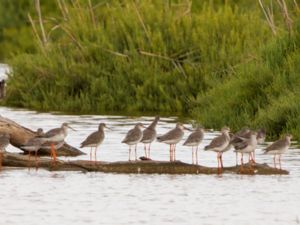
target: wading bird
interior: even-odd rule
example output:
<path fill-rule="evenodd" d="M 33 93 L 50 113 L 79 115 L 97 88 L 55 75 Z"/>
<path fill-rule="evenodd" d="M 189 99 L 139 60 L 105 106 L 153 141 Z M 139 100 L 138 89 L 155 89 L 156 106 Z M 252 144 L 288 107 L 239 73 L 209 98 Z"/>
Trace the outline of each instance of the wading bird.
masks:
<path fill-rule="evenodd" d="M 156 116 L 154 120 L 147 128 L 143 130 L 143 136 L 141 140 L 142 143 L 144 143 L 144 147 L 145 155 L 146 158 L 150 158 L 150 150 L 151 144 L 155 139 L 157 134 L 156 130 L 156 126 L 160 118 L 159 116 Z M 148 149 L 147 147 L 148 144 Z"/>
<path fill-rule="evenodd" d="M 161 136 L 157 137 L 158 142 L 160 142 L 165 143 L 170 145 L 170 161 L 175 161 L 176 159 L 176 145 L 182 138 L 184 134 L 184 130 L 191 130 L 187 128 L 181 123 L 177 123 L 175 128 L 171 130 L 165 134 Z"/>
<path fill-rule="evenodd" d="M 142 130 L 141 129 L 145 127 L 142 123 L 137 123 L 133 129 L 129 130 L 127 134 L 123 140 L 122 143 L 129 145 L 129 161 L 131 161 L 131 148 L 134 144 L 135 148 L 135 160 L 137 160 L 137 144 L 142 140 L 143 134 Z"/>
<path fill-rule="evenodd" d="M 104 130 L 104 128 L 111 129 L 107 127 L 105 123 L 100 123 L 98 127 L 98 130 L 92 133 L 82 142 L 80 147 L 82 148 L 85 147 L 90 147 L 90 161 L 92 161 L 92 149 L 95 148 L 94 153 L 94 159 L 96 162 L 97 158 L 97 150 L 98 146 L 102 143 L 105 137 Z"/>
<path fill-rule="evenodd" d="M 287 151 L 291 143 L 291 140 L 293 136 L 290 134 L 286 134 L 285 137 L 276 141 L 265 149 L 264 152 L 264 154 L 274 155 L 273 161 L 274 163 L 274 167 L 277 168 L 276 165 L 276 157 L 278 154 L 279 167 L 281 170 L 281 155 Z"/>
<path fill-rule="evenodd" d="M 229 136 L 230 129 L 227 127 L 223 127 L 221 131 L 221 135 L 218 136 L 213 139 L 212 140 L 209 145 L 205 146 L 205 150 L 207 151 L 208 150 L 217 152 L 218 170 L 220 172 L 222 171 L 223 165 L 222 154 L 227 150 L 230 143 L 230 134 Z"/>
<path fill-rule="evenodd" d="M 190 134 L 186 140 L 183 145 L 186 146 L 191 146 L 192 148 L 192 164 L 198 164 L 198 149 L 199 145 L 202 141 L 204 136 L 204 130 L 203 128 L 198 126 L 195 131 L 194 131 Z"/>

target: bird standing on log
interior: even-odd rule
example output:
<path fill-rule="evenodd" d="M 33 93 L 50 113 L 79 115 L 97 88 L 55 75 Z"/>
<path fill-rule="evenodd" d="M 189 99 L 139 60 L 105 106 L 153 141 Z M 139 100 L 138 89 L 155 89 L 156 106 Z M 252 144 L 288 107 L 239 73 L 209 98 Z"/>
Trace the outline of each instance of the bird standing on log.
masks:
<path fill-rule="evenodd" d="M 221 135 L 218 136 L 213 139 L 212 140 L 209 145 L 205 146 L 205 149 L 203 150 L 209 150 L 217 152 L 218 170 L 218 172 L 221 172 L 223 167 L 223 164 L 222 155 L 224 151 L 228 150 L 228 146 L 230 143 L 230 137 L 229 133 L 230 131 L 229 127 L 223 127 L 221 131 Z"/>
<path fill-rule="evenodd" d="M 184 143 L 183 145 L 186 146 L 191 146 L 192 148 L 192 164 L 197 164 L 198 166 L 198 149 L 199 145 L 202 141 L 204 136 L 204 128 L 198 126 L 195 131 L 194 131 L 189 135 L 187 139 Z M 194 153 L 194 149 L 195 147 L 195 151 Z"/>
<path fill-rule="evenodd" d="M 142 143 L 144 143 L 144 147 L 145 155 L 146 158 L 150 158 L 150 150 L 151 144 L 155 139 L 157 134 L 156 130 L 156 126 L 160 118 L 159 116 L 156 116 L 154 120 L 147 128 L 143 130 L 143 136 L 141 140 Z M 148 147 L 147 149 L 147 145 L 148 143 Z"/>
<path fill-rule="evenodd" d="M 291 139 L 294 137 L 290 134 L 286 134 L 285 137 L 276 141 L 265 149 L 264 152 L 264 154 L 274 155 L 273 161 L 274 163 L 274 167 L 277 168 L 276 165 L 276 157 L 278 154 L 279 166 L 280 170 L 281 168 L 281 155 L 285 153 L 288 149 L 291 143 Z"/>
<path fill-rule="evenodd" d="M 52 129 L 45 133 L 45 134 L 42 139 L 46 141 L 51 143 L 51 156 L 53 159 L 54 164 L 56 161 L 57 156 L 56 155 L 56 150 L 55 145 L 58 143 L 64 142 L 64 140 L 66 137 L 68 133 L 68 128 L 69 128 L 75 131 L 75 130 L 66 123 L 63 123 L 60 128 L 56 128 Z"/>
<path fill-rule="evenodd" d="M 160 142 L 165 143 L 170 145 L 170 161 L 175 161 L 176 159 L 176 145 L 182 138 L 184 134 L 184 130 L 189 130 L 191 129 L 184 127 L 182 123 L 177 123 L 175 128 L 171 130 L 165 134 L 161 136 L 157 137 L 158 142 Z"/>
<path fill-rule="evenodd" d="M 28 152 L 28 159 L 30 163 L 30 160 L 31 152 L 34 152 L 35 154 L 35 158 L 36 168 L 38 168 L 38 160 L 37 153 L 38 151 L 45 142 L 46 142 L 43 138 L 44 133 L 42 128 L 39 128 L 36 133 L 35 137 L 32 138 L 28 140 L 25 144 L 21 146 L 21 150 L 22 149 Z"/>
<path fill-rule="evenodd" d="M 90 161 L 92 161 L 92 149 L 95 148 L 94 153 L 94 161 L 98 160 L 97 159 L 97 150 L 98 146 L 102 143 L 105 137 L 104 130 L 104 128 L 111 129 L 107 127 L 105 123 L 100 123 L 98 127 L 98 131 L 96 131 L 92 133 L 82 142 L 80 147 L 82 148 L 85 147 L 90 147 Z"/>
<path fill-rule="evenodd" d="M 129 161 L 131 161 L 131 148 L 134 144 L 135 148 L 135 160 L 137 160 L 137 144 L 142 140 L 143 134 L 142 130 L 141 129 L 146 127 L 141 123 L 137 123 L 133 129 L 129 130 L 126 136 L 123 140 L 122 143 L 129 145 Z"/>

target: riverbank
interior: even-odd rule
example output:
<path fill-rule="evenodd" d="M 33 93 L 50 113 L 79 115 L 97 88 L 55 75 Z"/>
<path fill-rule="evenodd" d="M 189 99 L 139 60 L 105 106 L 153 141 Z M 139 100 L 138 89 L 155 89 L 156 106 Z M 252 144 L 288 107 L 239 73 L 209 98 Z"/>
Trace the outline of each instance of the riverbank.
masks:
<path fill-rule="evenodd" d="M 64 21 L 58 16 L 52 21 L 44 14 L 47 39 L 35 54 L 22 54 L 13 58 L 10 63 L 13 69 L 13 75 L 9 81 L 5 105 L 47 111 L 73 112 L 80 114 L 103 114 L 110 112 L 131 115 L 176 115 L 195 119 L 206 127 L 218 129 L 226 124 L 236 130 L 244 126 L 255 128 L 265 127 L 269 135 L 276 136 L 286 132 L 292 132 L 296 138 L 300 139 L 300 131 L 298 98 L 299 46 L 299 22 L 296 16 L 300 14 L 297 8 L 289 7 L 289 14 L 293 20 L 292 30 L 287 29 L 278 6 L 274 8 L 276 19 L 277 32 L 274 36 L 258 4 L 254 3 L 249 7 L 245 7 L 244 3 L 222 2 L 214 3 L 209 1 L 199 4 L 186 4 L 164 3 L 157 1 L 135 3 L 111 3 L 93 8 L 84 4 L 76 6 L 67 4 L 68 13 Z M 42 33 L 38 32 L 38 37 L 42 37 Z"/>

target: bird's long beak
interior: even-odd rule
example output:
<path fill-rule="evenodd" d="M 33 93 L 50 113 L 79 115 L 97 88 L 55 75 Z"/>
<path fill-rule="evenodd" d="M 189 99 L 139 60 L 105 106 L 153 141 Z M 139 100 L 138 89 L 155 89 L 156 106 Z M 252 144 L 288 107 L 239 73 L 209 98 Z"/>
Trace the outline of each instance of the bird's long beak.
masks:
<path fill-rule="evenodd" d="M 193 131 L 193 130 L 184 126 L 183 127 L 184 129 L 189 131 Z"/>
<path fill-rule="evenodd" d="M 77 130 L 68 125 L 67 126 L 67 127 L 74 131 L 78 131 Z"/>
<path fill-rule="evenodd" d="M 108 128 L 105 124 L 105 128 L 106 128 L 112 131 L 113 129 L 109 127 Z"/>

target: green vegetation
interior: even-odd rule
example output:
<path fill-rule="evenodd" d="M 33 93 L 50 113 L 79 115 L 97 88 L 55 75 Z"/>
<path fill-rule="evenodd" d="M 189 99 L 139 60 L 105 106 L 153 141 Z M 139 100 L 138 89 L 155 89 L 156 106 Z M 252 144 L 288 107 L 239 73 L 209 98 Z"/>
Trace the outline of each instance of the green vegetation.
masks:
<path fill-rule="evenodd" d="M 154 0 L 132 1 L 119 0 L 111 1 L 96 1 L 58 1 L 61 5 L 49 13 L 43 11 L 47 7 L 42 5 L 44 34 L 37 16 L 31 12 L 36 31 L 34 37 L 36 49 L 30 53 L 19 54 L 9 62 L 13 69 L 8 85 L 6 105 L 42 110 L 61 111 L 81 113 L 100 113 L 117 112 L 134 114 L 139 113 L 158 113 L 191 116 L 201 122 L 204 126 L 218 128 L 226 124 L 236 129 L 246 125 L 252 127 L 265 126 L 269 132 L 280 133 L 288 130 L 300 136 L 300 106 L 299 102 L 300 40 L 300 31 L 299 10 L 291 0 L 289 14 L 293 19 L 292 30 L 286 28 L 286 22 L 278 5 L 274 3 L 274 19 L 277 29 L 276 35 L 273 34 L 257 1 L 188 1 L 178 0 L 168 1 Z"/>

